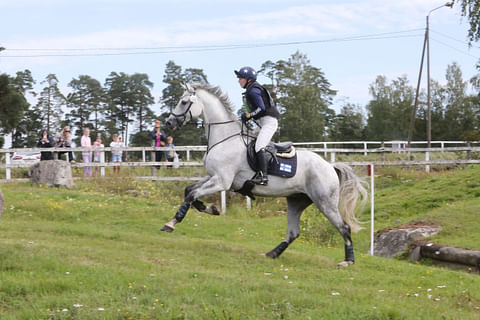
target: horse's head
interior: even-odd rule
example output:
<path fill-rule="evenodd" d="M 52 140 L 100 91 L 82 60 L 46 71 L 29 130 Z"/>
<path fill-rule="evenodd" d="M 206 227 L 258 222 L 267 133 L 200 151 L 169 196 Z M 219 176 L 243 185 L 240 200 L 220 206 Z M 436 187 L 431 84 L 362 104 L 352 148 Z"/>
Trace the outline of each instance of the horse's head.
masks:
<path fill-rule="evenodd" d="M 166 122 L 166 126 L 171 129 L 179 128 L 180 127 L 193 119 L 198 118 L 201 114 L 203 110 L 203 105 L 196 95 L 196 91 L 195 88 L 188 84 L 182 84 L 183 89 L 184 87 L 184 92 L 180 100 L 177 105 L 172 111 Z"/>

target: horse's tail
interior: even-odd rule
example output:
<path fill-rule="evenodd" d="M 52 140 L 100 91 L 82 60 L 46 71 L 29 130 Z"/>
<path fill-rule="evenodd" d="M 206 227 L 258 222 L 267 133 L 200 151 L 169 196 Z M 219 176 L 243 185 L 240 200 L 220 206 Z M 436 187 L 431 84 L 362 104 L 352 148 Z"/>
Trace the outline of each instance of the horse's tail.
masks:
<path fill-rule="evenodd" d="M 368 198 L 368 193 L 365 187 L 365 181 L 358 177 L 350 166 L 340 163 L 335 163 L 334 168 L 338 176 L 340 183 L 340 197 L 339 208 L 341 216 L 350 227 L 353 233 L 363 229 L 360 225 L 361 223 L 355 215 L 355 211 L 364 207 Z"/>

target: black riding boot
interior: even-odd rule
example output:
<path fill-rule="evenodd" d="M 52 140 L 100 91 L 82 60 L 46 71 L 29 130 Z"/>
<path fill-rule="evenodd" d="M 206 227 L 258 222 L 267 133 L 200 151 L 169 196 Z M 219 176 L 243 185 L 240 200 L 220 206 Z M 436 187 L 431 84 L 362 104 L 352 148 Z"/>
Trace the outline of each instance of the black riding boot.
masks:
<path fill-rule="evenodd" d="M 267 185 L 268 183 L 267 168 L 268 170 L 268 161 L 265 149 L 261 149 L 257 154 L 256 156 L 257 158 L 257 162 L 260 170 L 258 171 L 256 175 L 252 180 L 255 184 L 263 185 Z"/>

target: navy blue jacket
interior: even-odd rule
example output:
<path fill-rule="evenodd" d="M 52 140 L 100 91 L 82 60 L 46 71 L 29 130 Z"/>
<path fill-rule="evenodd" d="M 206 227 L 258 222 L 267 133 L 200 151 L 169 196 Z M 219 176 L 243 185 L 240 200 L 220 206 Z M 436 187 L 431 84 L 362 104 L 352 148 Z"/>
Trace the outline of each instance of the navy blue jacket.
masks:
<path fill-rule="evenodd" d="M 251 118 L 258 119 L 264 116 L 268 115 L 279 119 L 280 114 L 267 90 L 257 82 L 253 82 L 246 87 L 245 97 L 248 106 L 250 110 Z"/>

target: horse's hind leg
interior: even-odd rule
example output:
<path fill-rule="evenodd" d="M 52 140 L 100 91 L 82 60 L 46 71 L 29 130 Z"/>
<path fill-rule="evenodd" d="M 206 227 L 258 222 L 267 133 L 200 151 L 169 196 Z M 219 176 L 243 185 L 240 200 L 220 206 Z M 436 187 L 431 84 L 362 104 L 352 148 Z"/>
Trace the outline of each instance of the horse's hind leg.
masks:
<path fill-rule="evenodd" d="M 276 258 L 282 254 L 285 250 L 300 234 L 300 218 L 302 213 L 312 202 L 310 198 L 304 194 L 298 194 L 287 197 L 288 214 L 287 212 L 288 226 L 288 231 L 285 240 L 281 242 L 278 246 L 266 254 L 266 256 L 272 258 Z"/>
<path fill-rule="evenodd" d="M 342 236 L 344 240 L 345 246 L 345 260 L 337 264 L 338 267 L 343 267 L 348 266 L 354 263 L 354 258 L 353 243 L 351 237 L 351 230 L 349 225 L 342 218 L 338 209 L 338 201 L 333 197 L 325 197 L 323 198 L 316 198 L 314 202 L 318 208 L 322 211 L 325 216 L 337 229 Z"/>

